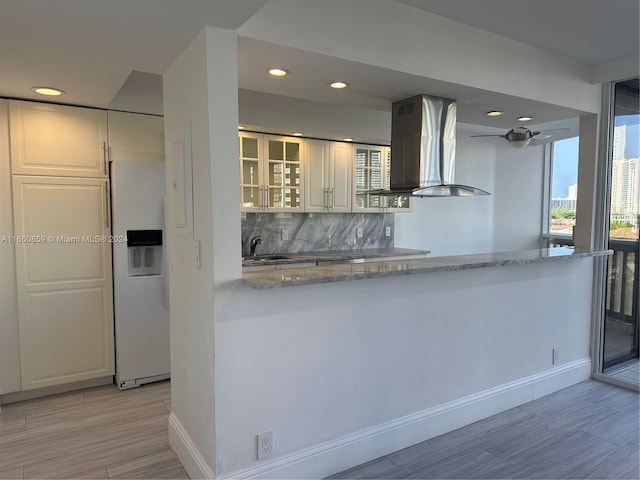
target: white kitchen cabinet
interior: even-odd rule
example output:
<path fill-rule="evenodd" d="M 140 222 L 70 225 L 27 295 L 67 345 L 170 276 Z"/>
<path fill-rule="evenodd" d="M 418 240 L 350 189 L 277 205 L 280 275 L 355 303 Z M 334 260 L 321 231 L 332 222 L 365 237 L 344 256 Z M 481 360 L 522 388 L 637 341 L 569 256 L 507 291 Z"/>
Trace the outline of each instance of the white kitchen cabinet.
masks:
<path fill-rule="evenodd" d="M 9 147 L 8 101 L 0 99 L 0 395 L 21 390 L 19 347 L 18 316 L 16 297 L 15 259 L 13 239 L 13 219 L 12 196 Z"/>
<path fill-rule="evenodd" d="M 242 132 L 239 134 L 240 150 L 241 200 L 241 210 L 247 212 L 303 212 L 303 182 L 303 155 L 304 143 L 299 138 Z"/>
<path fill-rule="evenodd" d="M 164 139 L 163 118 L 159 116 L 109 111 L 108 116 L 109 156 L 109 161 L 141 161 L 164 162 Z"/>
<path fill-rule="evenodd" d="M 340 142 L 332 142 L 321 140 L 307 140 L 305 147 L 306 151 L 305 172 L 306 183 L 305 188 L 306 195 L 305 212 L 351 212 L 351 182 L 352 148 L 351 144 Z"/>
<path fill-rule="evenodd" d="M 390 189 L 390 148 L 383 146 L 361 145 L 354 145 L 353 173 L 354 177 L 353 200 L 353 212 L 397 212 L 410 211 L 411 207 L 409 196 L 389 196 L 369 195 L 367 191 L 381 189 Z"/>
<path fill-rule="evenodd" d="M 114 375 L 113 306 L 108 181 L 104 179 L 31 176 L 13 175 L 14 232 L 21 240 L 15 244 L 16 261 L 20 360 L 22 391 Z"/>
<path fill-rule="evenodd" d="M 51 104 L 11 100 L 9 105 L 10 125 L 11 162 L 13 174 L 76 177 L 93 177 L 104 178 L 108 177 L 107 166 L 107 112 L 102 110 Z"/>

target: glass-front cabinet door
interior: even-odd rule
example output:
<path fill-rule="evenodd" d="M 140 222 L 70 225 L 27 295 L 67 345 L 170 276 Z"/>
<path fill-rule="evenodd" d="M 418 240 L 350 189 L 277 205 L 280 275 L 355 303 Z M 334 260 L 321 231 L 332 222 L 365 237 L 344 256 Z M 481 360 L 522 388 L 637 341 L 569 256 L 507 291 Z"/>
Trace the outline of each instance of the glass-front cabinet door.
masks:
<path fill-rule="evenodd" d="M 239 140 L 241 187 L 241 209 L 244 211 L 258 211 L 262 210 L 265 203 L 265 198 L 261 170 L 261 165 L 262 135 L 243 132 L 239 134 Z"/>
<path fill-rule="evenodd" d="M 247 212 L 258 211 L 267 212 L 302 211 L 302 193 L 301 189 L 302 181 L 302 141 L 292 137 L 284 137 L 244 132 L 239 133 L 240 144 L 241 194 L 241 210 Z"/>
<path fill-rule="evenodd" d="M 302 144 L 301 140 L 290 137 L 283 137 L 265 136 L 266 144 L 267 187 L 268 210 L 293 211 L 302 210 L 301 193 L 301 172 Z"/>
<path fill-rule="evenodd" d="M 384 198 L 385 205 L 388 210 L 398 212 L 406 211 L 411 211 L 411 204 L 410 197 L 405 195 L 399 195 L 397 196 L 390 196 Z M 389 190 L 390 186 L 391 158 L 391 149 L 387 149 L 385 162 L 386 166 L 385 173 L 386 171 L 384 188 Z"/>
<path fill-rule="evenodd" d="M 361 146 L 355 146 L 354 177 L 354 210 L 362 212 L 369 211 L 378 212 L 382 207 L 382 197 L 368 194 L 367 191 L 383 188 L 383 165 L 384 151 L 385 147 Z"/>
<path fill-rule="evenodd" d="M 373 190 L 390 188 L 390 166 L 391 156 L 389 147 L 362 145 L 355 145 L 354 174 L 354 211 L 365 212 L 398 211 L 410 211 L 410 198 L 406 196 L 383 196 L 371 195 L 366 192 Z"/>

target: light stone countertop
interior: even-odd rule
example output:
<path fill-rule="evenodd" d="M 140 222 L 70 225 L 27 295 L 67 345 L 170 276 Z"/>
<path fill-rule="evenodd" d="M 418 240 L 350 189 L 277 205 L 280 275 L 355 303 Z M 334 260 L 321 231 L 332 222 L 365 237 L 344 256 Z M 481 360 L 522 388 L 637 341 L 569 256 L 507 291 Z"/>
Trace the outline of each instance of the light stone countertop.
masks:
<path fill-rule="evenodd" d="M 613 250 L 596 251 L 582 250 L 565 247 L 556 247 L 544 249 L 437 257 L 429 257 L 422 259 L 406 259 L 387 261 L 373 261 L 366 263 L 337 263 L 297 268 L 284 268 L 276 270 L 266 270 L 243 273 L 242 284 L 258 289 L 265 289 L 334 282 L 415 274 L 421 274 L 513 265 L 521 265 L 590 257 L 611 255 Z"/>

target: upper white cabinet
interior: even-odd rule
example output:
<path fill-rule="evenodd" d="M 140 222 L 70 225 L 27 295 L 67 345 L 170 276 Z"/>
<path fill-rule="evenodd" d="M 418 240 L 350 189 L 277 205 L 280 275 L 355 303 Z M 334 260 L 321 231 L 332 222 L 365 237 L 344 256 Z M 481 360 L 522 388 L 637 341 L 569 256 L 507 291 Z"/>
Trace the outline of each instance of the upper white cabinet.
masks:
<path fill-rule="evenodd" d="M 391 160 L 389 147 L 365 145 L 354 145 L 354 153 L 353 170 L 354 174 L 353 207 L 353 212 L 394 212 L 411 211 L 410 196 L 381 196 L 367 194 L 369 190 L 390 189 L 390 164 Z"/>
<path fill-rule="evenodd" d="M 305 187 L 306 196 L 305 211 L 310 212 L 351 212 L 351 182 L 352 146 L 346 143 L 317 140 L 307 140 L 305 146 L 306 150 L 305 173 L 306 182 Z"/>
<path fill-rule="evenodd" d="M 164 139 L 163 118 L 158 116 L 111 111 L 108 114 L 109 148 L 109 161 L 145 161 L 164 162 Z"/>
<path fill-rule="evenodd" d="M 302 189 L 303 169 L 302 163 L 303 157 L 303 141 L 297 138 L 241 132 L 239 136 L 240 145 L 241 211 L 283 212 L 303 212 L 303 193 Z"/>
<path fill-rule="evenodd" d="M 107 177 L 107 112 L 95 109 L 12 100 L 9 105 L 10 123 L 11 166 L 13 174 L 62 176 L 69 177 Z"/>

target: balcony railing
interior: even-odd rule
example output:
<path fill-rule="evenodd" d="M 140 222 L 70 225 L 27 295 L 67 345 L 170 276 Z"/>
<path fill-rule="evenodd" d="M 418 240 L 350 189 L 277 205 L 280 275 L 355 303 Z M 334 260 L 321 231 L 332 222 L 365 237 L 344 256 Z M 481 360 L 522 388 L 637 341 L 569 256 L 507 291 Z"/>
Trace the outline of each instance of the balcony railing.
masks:
<path fill-rule="evenodd" d="M 629 323 L 633 323 L 637 312 L 637 289 L 638 255 L 638 241 L 623 239 L 609 239 L 609 248 L 615 253 L 609 258 L 607 270 L 607 283 L 606 316 Z M 570 235 L 550 235 L 545 237 L 548 247 L 561 246 L 573 246 L 573 241 Z"/>
<path fill-rule="evenodd" d="M 605 304 L 605 339 L 604 368 L 609 367 L 638 356 L 638 279 L 640 270 L 639 265 L 640 258 L 638 241 L 625 239 L 609 239 L 609 249 L 613 250 L 613 255 L 609 257 L 607 264 L 607 286 Z M 573 246 L 573 241 L 570 235 L 549 235 L 544 237 L 548 247 L 559 246 Z"/>

